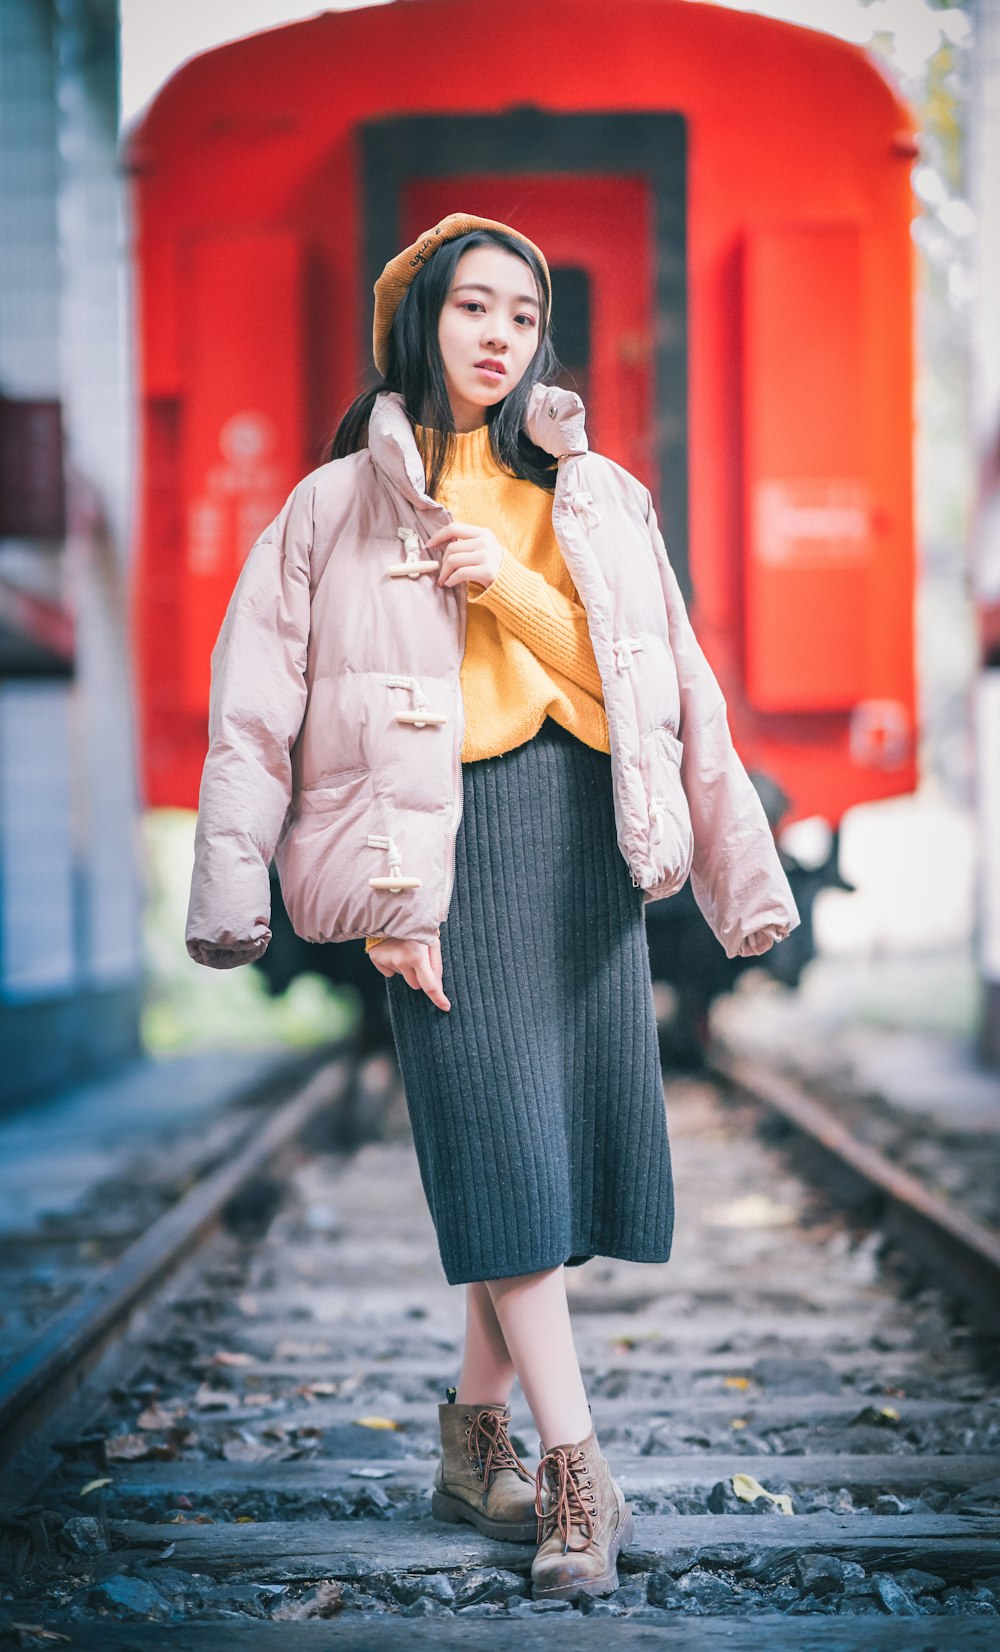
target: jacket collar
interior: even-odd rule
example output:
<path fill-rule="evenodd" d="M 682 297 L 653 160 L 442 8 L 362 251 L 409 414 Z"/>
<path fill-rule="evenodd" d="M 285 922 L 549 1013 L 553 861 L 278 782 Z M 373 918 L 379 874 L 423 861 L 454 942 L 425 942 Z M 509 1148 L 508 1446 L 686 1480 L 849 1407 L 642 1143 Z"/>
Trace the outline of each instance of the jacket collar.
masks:
<path fill-rule="evenodd" d="M 377 396 L 369 422 L 368 443 L 372 460 L 393 487 L 419 509 L 440 508 L 426 492 L 426 480 L 422 459 L 399 392 L 385 392 Z M 557 459 L 587 452 L 584 403 L 576 393 L 556 386 L 536 385 L 531 392 L 523 428 L 534 443 Z"/>

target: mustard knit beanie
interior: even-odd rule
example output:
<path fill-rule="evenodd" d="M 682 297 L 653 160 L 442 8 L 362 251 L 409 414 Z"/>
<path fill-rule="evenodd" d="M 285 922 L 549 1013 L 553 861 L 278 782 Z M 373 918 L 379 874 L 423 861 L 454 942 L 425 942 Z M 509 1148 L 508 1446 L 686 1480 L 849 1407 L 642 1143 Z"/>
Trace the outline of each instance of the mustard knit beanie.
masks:
<path fill-rule="evenodd" d="M 540 249 L 522 233 L 508 225 L 490 219 L 453 212 L 388 262 L 374 287 L 375 299 L 373 334 L 373 354 L 377 369 L 384 377 L 388 366 L 388 340 L 395 313 L 405 293 L 419 271 L 442 244 L 478 229 L 501 231 L 529 248 L 538 258 L 545 279 L 547 303 L 551 304 L 551 278 L 546 260 Z"/>

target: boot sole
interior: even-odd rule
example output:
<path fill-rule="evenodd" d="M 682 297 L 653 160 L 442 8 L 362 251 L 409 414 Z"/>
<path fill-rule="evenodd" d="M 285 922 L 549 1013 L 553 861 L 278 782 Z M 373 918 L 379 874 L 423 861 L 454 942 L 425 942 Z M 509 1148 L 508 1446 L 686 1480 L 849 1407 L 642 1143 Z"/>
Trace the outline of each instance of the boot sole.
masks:
<path fill-rule="evenodd" d="M 613 1592 L 619 1585 L 617 1562 L 620 1552 L 632 1542 L 634 1530 L 631 1508 L 627 1508 L 624 1519 L 613 1539 L 609 1555 L 611 1566 L 609 1571 L 600 1577 L 579 1579 L 562 1585 L 548 1587 L 532 1585 L 532 1598 L 537 1600 L 552 1599 L 572 1600 L 582 1595 L 603 1595 Z"/>
<path fill-rule="evenodd" d="M 434 1518 L 450 1524 L 469 1523 L 481 1533 L 496 1540 L 520 1543 L 535 1543 L 537 1538 L 537 1521 L 533 1516 L 530 1522 L 516 1523 L 495 1521 L 461 1500 L 435 1489 L 431 1501 L 431 1513 Z"/>

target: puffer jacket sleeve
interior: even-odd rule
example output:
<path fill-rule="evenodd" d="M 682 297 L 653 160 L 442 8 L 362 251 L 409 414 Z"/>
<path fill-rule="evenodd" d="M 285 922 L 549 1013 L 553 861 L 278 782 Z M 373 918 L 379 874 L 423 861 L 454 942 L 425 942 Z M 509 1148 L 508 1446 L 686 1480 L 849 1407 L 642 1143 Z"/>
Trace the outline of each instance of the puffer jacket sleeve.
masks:
<path fill-rule="evenodd" d="M 291 801 L 291 752 L 302 722 L 307 700 L 306 667 L 310 619 L 310 556 L 312 540 L 312 488 L 308 478 L 293 491 L 279 513 L 253 546 L 236 583 L 211 658 L 211 684 L 208 725 L 209 747 L 201 781 L 192 878 L 185 936 L 188 953 L 196 962 L 215 968 L 231 968 L 261 958 L 271 938 L 269 866 Z"/>
<path fill-rule="evenodd" d="M 733 746 L 723 694 L 693 631 L 679 584 L 669 560 L 650 497 L 646 494 L 646 520 L 666 603 L 670 642 L 679 679 L 681 718 L 678 734 L 683 746 L 681 776 L 692 819 L 694 843 L 691 883 L 697 904 L 729 958 L 758 956 L 786 937 L 801 921 L 761 800 Z"/>

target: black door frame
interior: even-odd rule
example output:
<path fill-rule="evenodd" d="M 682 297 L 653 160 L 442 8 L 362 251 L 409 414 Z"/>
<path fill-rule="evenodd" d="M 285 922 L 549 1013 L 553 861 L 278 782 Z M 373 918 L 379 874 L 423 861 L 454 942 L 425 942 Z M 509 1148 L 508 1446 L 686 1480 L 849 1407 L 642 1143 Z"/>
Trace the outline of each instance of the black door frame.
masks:
<path fill-rule="evenodd" d="M 689 558 L 688 449 L 687 135 L 685 118 L 675 111 L 562 114 L 529 106 L 498 115 L 427 115 L 390 117 L 366 123 L 359 130 L 363 210 L 363 290 L 359 310 L 363 324 L 362 360 L 369 360 L 373 306 L 372 285 L 401 245 L 400 217 L 403 188 L 413 178 L 443 178 L 464 173 L 596 173 L 640 175 L 648 185 L 653 211 L 654 261 L 654 452 L 659 480 L 659 519 L 670 557 L 686 597 L 690 600 Z"/>

